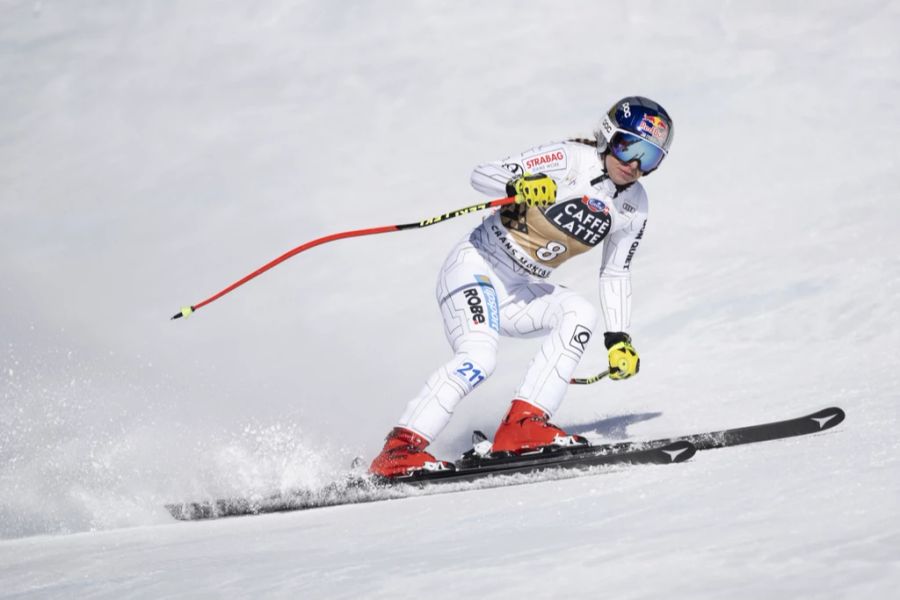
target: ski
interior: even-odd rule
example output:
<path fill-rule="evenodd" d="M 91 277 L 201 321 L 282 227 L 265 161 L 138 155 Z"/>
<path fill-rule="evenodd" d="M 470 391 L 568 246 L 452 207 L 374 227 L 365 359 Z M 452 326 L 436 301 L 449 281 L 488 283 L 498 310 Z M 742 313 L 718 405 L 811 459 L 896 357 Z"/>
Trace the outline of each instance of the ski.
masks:
<path fill-rule="evenodd" d="M 456 463 L 456 470 L 417 471 L 410 475 L 384 480 L 391 485 L 405 484 L 433 485 L 437 483 L 449 483 L 473 481 L 487 477 L 526 474 L 550 470 L 573 469 L 586 469 L 590 467 L 619 464 L 666 464 L 686 461 L 697 452 L 692 442 L 678 441 L 670 444 L 652 448 L 638 448 L 619 451 L 603 446 L 581 446 L 561 448 L 549 447 L 529 453 L 491 458 L 480 458 L 469 453 Z"/>
<path fill-rule="evenodd" d="M 450 485 L 472 483 L 482 480 L 489 484 L 483 487 L 531 482 L 535 479 L 517 480 L 515 476 L 573 471 L 586 471 L 594 467 L 629 464 L 668 464 L 686 461 L 697 451 L 691 442 L 679 441 L 671 444 L 650 448 L 616 451 L 603 447 L 548 448 L 528 454 L 489 459 L 478 462 L 471 460 L 455 469 L 418 471 L 408 476 L 389 478 L 366 476 L 352 476 L 316 490 L 299 490 L 257 498 L 235 498 L 210 501 L 166 504 L 166 509 L 178 520 L 195 520 L 301 510 L 331 506 L 371 502 L 419 495 L 422 490 L 439 492 Z"/>
<path fill-rule="evenodd" d="M 546 448 L 530 453 L 513 455 L 467 452 L 456 464 L 456 469 L 417 472 L 407 476 L 390 479 L 367 476 L 351 476 L 316 490 L 300 490 L 256 498 L 238 498 L 209 501 L 167 504 L 166 508 L 176 519 L 191 520 L 290 511 L 408 497 L 432 489 L 439 491 L 442 484 L 486 482 L 485 487 L 531 482 L 535 480 L 517 480 L 515 476 L 546 472 L 585 470 L 598 466 L 622 464 L 664 464 L 681 462 L 692 457 L 696 451 L 761 442 L 817 433 L 831 429 L 843 422 L 846 416 L 842 408 L 830 407 L 805 416 L 755 425 L 672 438 L 559 448 Z"/>
<path fill-rule="evenodd" d="M 612 452 L 632 451 L 637 449 L 658 447 L 680 441 L 687 441 L 694 445 L 698 451 L 781 439 L 818 433 L 835 427 L 844 421 L 846 415 L 842 409 L 837 407 L 829 407 L 805 416 L 755 425 L 676 437 L 642 441 L 633 441 L 599 445 L 594 448 L 603 448 Z"/>

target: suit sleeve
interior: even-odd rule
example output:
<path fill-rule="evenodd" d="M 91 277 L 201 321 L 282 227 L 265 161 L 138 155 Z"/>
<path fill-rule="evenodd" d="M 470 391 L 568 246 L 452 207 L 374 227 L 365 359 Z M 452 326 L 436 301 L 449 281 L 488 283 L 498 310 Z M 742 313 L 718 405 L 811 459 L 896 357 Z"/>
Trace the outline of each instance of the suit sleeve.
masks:
<path fill-rule="evenodd" d="M 522 171 L 515 172 L 511 167 L 516 167 L 517 163 L 508 163 L 504 161 L 480 164 L 474 169 L 471 175 L 471 185 L 478 191 L 493 197 L 497 197 L 505 195 L 507 182 Z"/>
<path fill-rule="evenodd" d="M 471 175 L 471 184 L 477 190 L 485 194 L 496 197 L 506 195 L 506 183 L 511 179 L 527 171 L 533 173 L 545 173 L 558 181 L 564 177 L 566 173 L 574 167 L 575 156 L 572 150 L 566 142 L 558 142 L 535 147 L 518 154 L 496 161 L 486 163 L 476 166 Z"/>
<path fill-rule="evenodd" d="M 616 332 L 629 330 L 631 323 L 631 284 L 630 271 L 632 260 L 645 232 L 647 220 L 647 198 L 643 196 L 638 208 L 626 225 L 610 234 L 605 243 L 599 279 L 601 305 L 607 331 Z"/>

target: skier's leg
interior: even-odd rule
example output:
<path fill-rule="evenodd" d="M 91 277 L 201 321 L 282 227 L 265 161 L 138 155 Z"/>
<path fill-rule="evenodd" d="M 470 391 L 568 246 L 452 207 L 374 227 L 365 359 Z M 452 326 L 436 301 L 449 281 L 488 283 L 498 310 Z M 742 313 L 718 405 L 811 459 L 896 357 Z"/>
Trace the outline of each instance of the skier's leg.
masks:
<path fill-rule="evenodd" d="M 596 311 L 592 304 L 568 289 L 558 286 L 530 283 L 513 289 L 501 311 L 504 335 L 519 337 L 546 335 L 539 352 L 531 361 L 507 414 L 495 434 L 493 451 L 516 451 L 564 441 L 571 443 L 587 443 L 582 437 L 572 436 L 548 422 L 549 418 L 560 406 L 572 376 L 591 337 L 597 316 Z"/>
<path fill-rule="evenodd" d="M 470 243 L 464 242 L 456 247 L 445 262 L 438 280 L 436 293 L 444 323 L 445 332 L 454 352 L 453 357 L 433 373 L 417 396 L 410 401 L 398 424 L 388 436 L 384 448 L 371 465 L 370 472 L 386 476 L 395 476 L 436 463 L 436 459 L 424 449 L 447 425 L 455 407 L 461 399 L 492 374 L 495 368 L 499 329 L 499 307 L 498 290 L 494 287 L 495 273 Z"/>
<path fill-rule="evenodd" d="M 544 334 L 546 337 L 538 353 L 534 356 L 516 393 L 516 397 L 542 409 L 550 415 L 554 414 L 562 403 L 571 378 L 592 336 L 598 314 L 594 305 L 576 293 L 564 287 L 547 284 L 530 284 L 516 289 L 512 295 L 517 301 L 507 303 L 502 310 L 503 334 L 518 337 L 528 337 Z"/>
<path fill-rule="evenodd" d="M 492 374 L 495 368 L 500 324 L 498 289 L 500 281 L 493 270 L 470 244 L 464 243 L 458 246 L 447 260 L 439 278 L 436 294 L 443 319 L 446 336 L 454 352 L 454 356 L 431 375 L 420 392 L 408 405 L 399 422 L 400 426 L 414 431 L 432 441 L 448 423 L 454 409 L 461 399 Z"/>

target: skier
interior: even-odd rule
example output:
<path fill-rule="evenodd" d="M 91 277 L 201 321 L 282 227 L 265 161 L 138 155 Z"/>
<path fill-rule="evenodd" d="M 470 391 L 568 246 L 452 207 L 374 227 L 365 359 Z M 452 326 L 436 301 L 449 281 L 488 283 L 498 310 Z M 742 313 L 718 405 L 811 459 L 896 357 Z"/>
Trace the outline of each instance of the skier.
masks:
<path fill-rule="evenodd" d="M 417 470 L 453 468 L 451 463 L 438 460 L 424 449 L 447 425 L 458 402 L 494 372 L 500 335 L 519 337 L 545 336 L 494 436 L 492 452 L 519 452 L 544 446 L 587 444 L 582 436 L 570 435 L 548 421 L 561 404 L 569 382 L 592 336 L 597 318 L 595 307 L 573 291 L 547 281 L 554 268 L 570 258 L 601 245 L 600 296 L 611 380 L 626 379 L 638 373 L 640 362 L 629 335 L 631 295 L 630 266 L 645 229 L 648 208 L 647 196 L 638 179 L 658 168 L 673 142 L 673 122 L 662 106 L 646 98 L 635 96 L 620 100 L 602 117 L 593 140 L 577 139 L 543 145 L 505 159 L 476 166 L 470 179 L 474 188 L 491 196 L 515 196 L 517 202 L 492 213 L 451 251 L 440 272 L 435 292 L 454 357 L 433 373 L 417 396 L 410 401 L 397 426 L 388 434 L 383 450 L 372 462 L 370 472 L 390 478 Z"/>

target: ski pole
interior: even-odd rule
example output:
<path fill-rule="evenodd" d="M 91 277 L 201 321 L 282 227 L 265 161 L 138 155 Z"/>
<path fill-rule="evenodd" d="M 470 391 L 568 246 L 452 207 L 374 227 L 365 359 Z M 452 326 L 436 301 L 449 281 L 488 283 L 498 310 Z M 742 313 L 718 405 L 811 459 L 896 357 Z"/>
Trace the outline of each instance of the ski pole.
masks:
<path fill-rule="evenodd" d="M 317 246 L 336 240 L 391 232 L 410 229 L 419 229 L 442 222 L 463 215 L 487 209 L 515 203 L 515 197 L 506 197 L 462 208 L 434 217 L 417 222 L 341 232 L 322 237 L 305 243 L 285 253 L 205 300 L 183 308 L 177 313 L 171 317 L 172 320 L 190 316 L 194 312 L 218 299 L 279 264 L 296 255 Z"/>
<path fill-rule="evenodd" d="M 570 380 L 570 384 L 581 384 L 586 385 L 595 383 L 608 376 L 609 374 L 609 369 L 593 376 L 585 378 L 573 378 Z"/>

